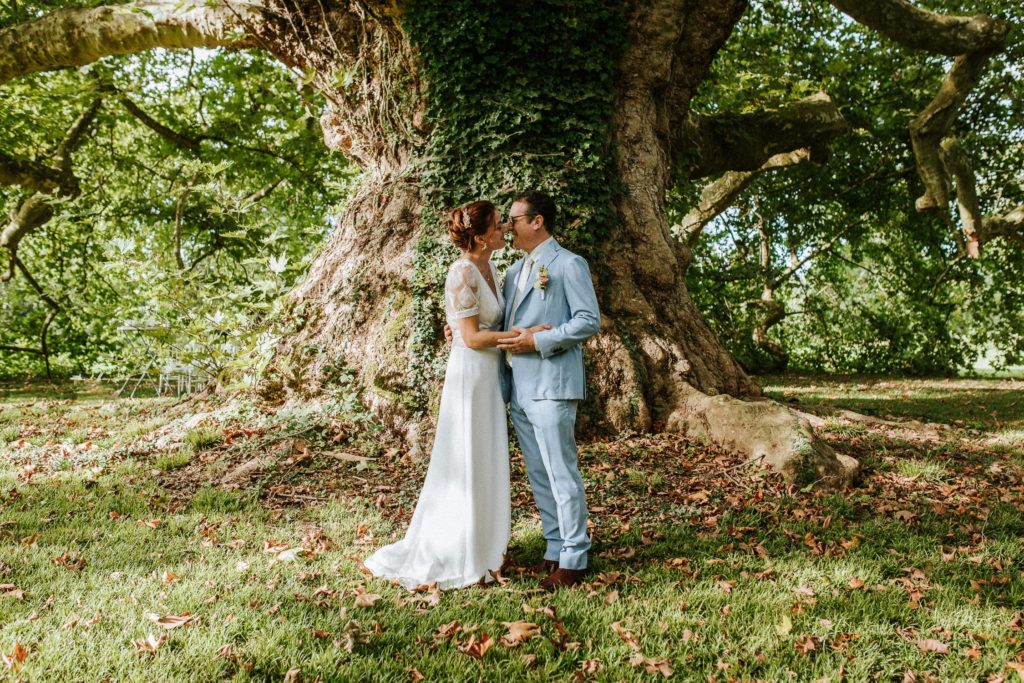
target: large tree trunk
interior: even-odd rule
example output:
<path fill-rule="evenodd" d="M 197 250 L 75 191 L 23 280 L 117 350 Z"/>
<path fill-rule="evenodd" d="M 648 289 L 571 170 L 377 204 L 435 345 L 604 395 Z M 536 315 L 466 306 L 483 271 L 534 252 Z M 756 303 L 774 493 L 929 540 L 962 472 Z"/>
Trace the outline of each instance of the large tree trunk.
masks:
<path fill-rule="evenodd" d="M 592 391 L 581 413 L 582 430 L 677 430 L 723 443 L 795 480 L 847 483 L 857 465 L 818 442 L 807 423 L 786 408 L 765 400 L 745 401 L 732 397 L 759 398 L 760 391 L 707 326 L 685 288 L 685 273 L 691 257 L 688 246 L 671 236 L 664 206 L 672 180 L 673 140 L 686 117 L 690 98 L 745 6 L 744 0 L 726 2 L 636 2 L 629 47 L 623 59 L 613 131 L 620 175 L 626 189 L 614 199 L 618 221 L 600 248 L 593 268 L 602 309 L 602 330 L 587 346 L 588 383 Z M 292 294 L 299 328 L 282 342 L 263 388 L 269 396 L 283 388 L 302 393 L 318 393 L 344 371 L 355 372 L 367 406 L 418 450 L 428 445 L 431 434 L 429 417 L 407 399 L 418 388 L 410 367 L 411 341 L 419 335 L 413 293 L 417 242 L 421 239 L 423 194 L 402 163 L 380 164 L 378 156 L 361 151 L 360 160 L 370 174 L 306 279 Z M 351 140 L 372 137 L 354 129 L 350 114 L 341 108 L 324 117 L 325 139 L 349 153 Z M 443 322 L 435 308 L 433 320 L 434 353 L 446 354 L 439 330 Z M 404 161 L 412 155 L 400 152 L 391 158 Z"/>
<path fill-rule="evenodd" d="M 222 6 L 147 0 L 139 11 L 67 10 L 0 32 L 0 45 L 11 48 L 0 62 L 0 82 L 20 74 L 87 63 L 101 56 L 152 48 L 229 45 L 267 50 L 327 97 L 329 106 L 322 118 L 325 142 L 363 168 L 364 180 L 306 278 L 291 294 L 290 318 L 295 330 L 281 340 L 260 389 L 267 398 L 316 395 L 353 381 L 374 413 L 411 443 L 422 447 L 430 440 L 430 396 L 436 396 L 446 349 L 441 338 L 439 259 L 445 258 L 437 217 L 441 202 L 457 203 L 478 194 L 506 198 L 520 188 L 499 186 L 465 165 L 465 158 L 496 153 L 527 166 L 540 157 L 548 164 L 505 177 L 550 181 L 555 187 L 587 185 L 568 190 L 581 216 L 576 238 L 591 258 L 603 315 L 602 330 L 586 347 L 591 395 L 582 412 L 584 430 L 670 429 L 708 438 L 762 462 L 795 481 L 847 482 L 856 466 L 816 440 L 808 424 L 787 408 L 758 398 L 759 391 L 703 321 L 684 286 L 690 248 L 670 234 L 664 203 L 681 159 L 699 157 L 689 173 L 728 169 L 756 171 L 780 153 L 820 144 L 842 127 L 837 110 L 824 95 L 763 116 L 690 117 L 689 103 L 715 55 L 746 8 L 746 0 L 623 0 L 623 4 L 596 2 L 492 5 L 440 0 L 282 0 Z M 445 103 L 456 109 L 471 96 L 486 116 L 489 98 L 501 84 L 527 83 L 553 71 L 567 92 L 581 79 L 593 78 L 594 87 L 574 101 L 561 92 L 513 91 L 528 109 L 522 120 L 506 106 L 507 123 L 478 140 L 460 138 L 469 129 L 445 119 Z M 431 102 L 448 73 L 435 66 L 454 55 L 458 72 L 476 80 L 464 90 L 459 83 Z M 559 41 L 561 59 L 540 59 L 545 41 Z M 546 33 L 514 18 L 532 12 L 547 25 Z M 581 136 L 589 147 L 582 157 L 564 141 Z M 461 142 L 448 145 L 432 126 L 438 123 Z M 415 22 L 437 31 L 416 38 Z M 467 30 L 464 25 L 483 16 L 491 22 Z M 810 123 L 794 125 L 792 117 L 806 113 Z M 534 139 L 521 134 L 520 123 L 532 127 Z M 748 124 L 750 132 L 733 136 L 735 126 Z M 82 49 L 82 36 L 101 36 Z M 591 191 L 606 199 L 587 205 Z M 546 111 L 562 116 L 548 125 Z"/>

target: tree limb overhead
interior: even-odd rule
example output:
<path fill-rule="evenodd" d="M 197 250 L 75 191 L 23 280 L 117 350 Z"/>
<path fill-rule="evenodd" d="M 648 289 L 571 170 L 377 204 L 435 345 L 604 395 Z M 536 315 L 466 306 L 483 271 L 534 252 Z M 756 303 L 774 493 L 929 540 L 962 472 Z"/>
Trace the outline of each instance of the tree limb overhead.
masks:
<path fill-rule="evenodd" d="M 202 3 L 154 0 L 146 2 L 90 8 L 57 10 L 34 20 L 0 30 L 0 84 L 19 77 L 48 70 L 83 66 L 108 56 L 136 53 L 156 48 L 211 48 L 224 46 L 251 47 L 244 34 L 244 20 L 260 13 L 260 6 L 242 2 Z"/>
<path fill-rule="evenodd" d="M 756 170 L 750 171 L 729 171 L 703 188 L 697 206 L 693 207 L 673 229 L 675 234 L 684 238 L 687 243 L 692 245 L 697 241 L 704 226 L 731 205 L 734 200 L 758 176 L 767 171 L 776 170 L 811 160 L 812 153 L 810 148 L 802 148 L 794 151 L 781 153 L 772 157 Z"/>
<path fill-rule="evenodd" d="M 995 52 L 1001 50 L 1007 31 L 1006 25 L 985 15 L 965 16 L 948 16 L 921 9 L 904 0 L 829 0 L 832 5 L 858 22 L 907 47 L 924 50 L 928 52 L 952 56 L 981 51 Z"/>
<path fill-rule="evenodd" d="M 675 149 L 693 151 L 693 159 L 679 160 L 681 168 L 691 178 L 703 177 L 727 171 L 755 171 L 775 155 L 806 147 L 822 147 L 848 129 L 848 125 L 829 96 L 823 92 L 773 110 L 744 114 L 690 115 L 677 136 Z"/>

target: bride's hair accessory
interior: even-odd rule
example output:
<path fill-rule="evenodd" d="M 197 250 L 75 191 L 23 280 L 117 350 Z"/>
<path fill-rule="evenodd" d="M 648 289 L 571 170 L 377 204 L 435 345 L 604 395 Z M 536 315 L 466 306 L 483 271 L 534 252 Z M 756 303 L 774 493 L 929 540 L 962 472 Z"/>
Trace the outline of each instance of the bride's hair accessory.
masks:
<path fill-rule="evenodd" d="M 475 246 L 475 237 L 483 236 L 490 229 L 492 218 L 497 212 L 495 205 L 489 201 L 483 200 L 470 203 L 462 207 L 453 209 L 449 215 L 448 222 L 449 234 L 455 246 L 467 252 Z"/>

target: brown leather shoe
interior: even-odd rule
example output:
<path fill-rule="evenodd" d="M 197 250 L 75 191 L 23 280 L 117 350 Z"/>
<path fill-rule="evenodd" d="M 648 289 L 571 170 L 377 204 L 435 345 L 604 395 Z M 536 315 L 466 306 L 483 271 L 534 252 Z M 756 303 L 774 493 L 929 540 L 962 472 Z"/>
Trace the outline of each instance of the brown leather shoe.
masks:
<path fill-rule="evenodd" d="M 528 571 L 533 574 L 542 574 L 547 577 L 554 573 L 558 568 L 558 562 L 543 558 L 533 565 L 529 566 Z"/>
<path fill-rule="evenodd" d="M 540 582 L 541 587 L 549 591 L 575 586 L 583 582 L 584 578 L 587 573 L 587 569 L 578 570 L 559 568 L 550 576 Z"/>

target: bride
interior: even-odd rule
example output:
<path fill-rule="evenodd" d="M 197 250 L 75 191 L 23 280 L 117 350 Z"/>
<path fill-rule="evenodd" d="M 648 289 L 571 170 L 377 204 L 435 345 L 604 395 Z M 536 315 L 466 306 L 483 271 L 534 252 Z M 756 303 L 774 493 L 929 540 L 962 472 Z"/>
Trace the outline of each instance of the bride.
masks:
<path fill-rule="evenodd" d="M 405 538 L 380 549 L 363 563 L 377 577 L 396 580 L 409 589 L 435 582 L 439 588 L 457 588 L 494 580 L 493 573 L 501 567 L 510 536 L 510 495 L 507 421 L 499 384 L 501 353 L 495 348 L 499 340 L 516 335 L 502 330 L 505 304 L 494 265 L 490 261 L 491 254 L 504 246 L 504 230 L 494 203 L 478 200 L 452 212 L 449 221 L 449 236 L 463 254 L 450 266 L 445 285 L 445 312 L 454 336 L 442 392 L 436 434 L 426 478 Z"/>

